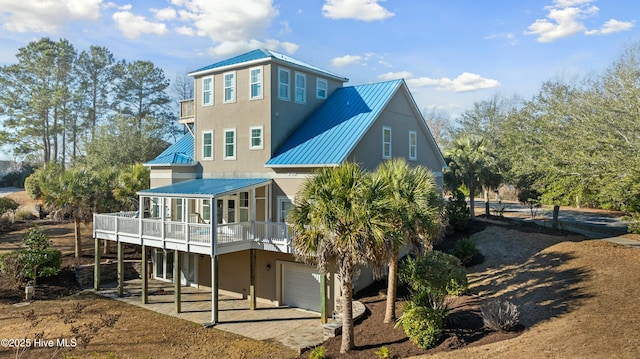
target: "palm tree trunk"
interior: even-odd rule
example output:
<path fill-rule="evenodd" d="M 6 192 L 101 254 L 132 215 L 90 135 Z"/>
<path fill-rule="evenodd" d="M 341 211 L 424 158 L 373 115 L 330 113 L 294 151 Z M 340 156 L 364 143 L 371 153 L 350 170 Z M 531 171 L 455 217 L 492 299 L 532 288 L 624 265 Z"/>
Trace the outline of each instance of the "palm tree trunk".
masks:
<path fill-rule="evenodd" d="M 75 256 L 76 258 L 80 258 L 82 256 L 81 241 L 80 223 L 77 218 L 78 217 L 74 216 L 75 236 Z"/>
<path fill-rule="evenodd" d="M 475 218 L 475 186 L 471 183 L 469 184 L 469 188 L 470 194 L 469 192 L 470 203 L 469 208 L 470 206 L 470 215 L 469 219 L 474 222 Z"/>
<path fill-rule="evenodd" d="M 399 254 L 397 249 L 393 254 L 392 258 L 388 265 L 389 270 L 388 275 L 388 284 L 386 302 L 386 309 L 385 314 L 384 323 L 390 323 L 395 321 L 396 317 L 395 307 L 395 303 L 397 298 L 397 276 L 398 260 Z"/>
<path fill-rule="evenodd" d="M 342 299 L 342 337 L 340 353 L 346 353 L 355 347 L 354 342 L 354 327 L 352 307 L 352 294 L 353 286 L 352 282 L 353 278 L 353 262 L 349 259 L 342 259 L 340 270 Z"/>

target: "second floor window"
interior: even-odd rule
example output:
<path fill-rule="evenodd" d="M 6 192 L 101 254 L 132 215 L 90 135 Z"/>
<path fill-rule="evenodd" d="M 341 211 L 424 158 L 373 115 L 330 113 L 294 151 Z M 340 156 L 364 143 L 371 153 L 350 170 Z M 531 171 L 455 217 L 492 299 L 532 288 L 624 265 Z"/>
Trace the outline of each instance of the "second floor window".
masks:
<path fill-rule="evenodd" d="M 251 127 L 250 130 L 250 149 L 263 149 L 263 138 L 262 133 L 263 127 L 261 126 L 257 126 L 255 127 Z"/>
<path fill-rule="evenodd" d="M 263 97 L 262 90 L 262 68 L 260 67 L 250 69 L 250 99 L 257 99 Z"/>
<path fill-rule="evenodd" d="M 327 80 L 318 78 L 316 81 L 316 98 L 319 99 L 326 99 L 327 97 L 328 88 L 328 84 Z"/>
<path fill-rule="evenodd" d="M 280 68 L 278 76 L 278 98 L 282 100 L 290 100 L 290 72 L 288 69 Z"/>
<path fill-rule="evenodd" d="M 383 159 L 390 159 L 392 156 L 392 147 L 391 128 L 389 127 L 383 127 L 382 130 L 382 155 Z"/>
<path fill-rule="evenodd" d="M 225 73 L 224 76 L 224 102 L 226 103 L 231 102 L 235 102 L 235 72 L 231 72 L 229 73 Z"/>
<path fill-rule="evenodd" d="M 202 155 L 203 159 L 213 159 L 213 134 L 212 130 L 207 132 L 203 132 L 202 137 Z"/>
<path fill-rule="evenodd" d="M 236 160 L 236 130 L 234 129 L 224 130 L 224 160 Z"/>
<path fill-rule="evenodd" d="M 213 103 L 213 77 L 205 77 L 202 81 L 202 104 L 205 105 L 212 105 Z"/>
<path fill-rule="evenodd" d="M 417 135 L 416 131 L 409 131 L 409 159 L 412 160 L 416 160 L 417 158 Z"/>
<path fill-rule="evenodd" d="M 295 76 L 295 102 L 300 103 L 306 103 L 306 75 L 301 73 L 296 73 Z"/>

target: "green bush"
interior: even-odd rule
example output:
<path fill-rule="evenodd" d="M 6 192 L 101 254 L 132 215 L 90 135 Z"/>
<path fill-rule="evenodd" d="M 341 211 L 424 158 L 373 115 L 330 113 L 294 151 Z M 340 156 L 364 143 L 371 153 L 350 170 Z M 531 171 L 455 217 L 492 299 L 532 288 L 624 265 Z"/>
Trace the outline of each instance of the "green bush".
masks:
<path fill-rule="evenodd" d="M 387 346 L 383 346 L 374 352 L 377 357 L 381 359 L 388 359 L 392 357 L 392 353 L 391 352 Z"/>
<path fill-rule="evenodd" d="M 435 309 L 431 307 L 423 306 L 417 306 L 412 301 L 405 308 L 403 314 L 396 323 L 396 327 L 401 326 L 412 343 L 423 349 L 428 349 L 436 345 L 440 339 L 443 331 L 446 315 L 446 311 L 444 312 L 440 309 Z"/>
<path fill-rule="evenodd" d="M 12 199 L 4 197 L 0 197 L 0 216 L 10 211 L 16 211 L 19 206 L 19 204 Z"/>
<path fill-rule="evenodd" d="M 479 253 L 476 245 L 474 241 L 469 238 L 463 238 L 463 239 L 456 241 L 451 253 L 458 258 L 463 266 L 468 266 Z"/>
<path fill-rule="evenodd" d="M 467 204 L 465 196 L 460 190 L 454 190 L 448 200 L 445 207 L 445 213 L 448 219 L 449 226 L 453 231 L 458 232 L 464 231 L 468 227 L 468 223 L 470 214 L 470 210 Z"/>
<path fill-rule="evenodd" d="M 311 350 L 308 356 L 309 359 L 324 359 L 326 358 L 325 353 L 325 348 L 321 346 L 318 346 Z"/>
<path fill-rule="evenodd" d="M 440 251 L 432 251 L 414 259 L 409 258 L 401 268 L 398 277 L 401 283 L 407 284 L 414 293 L 428 292 L 445 293 L 451 295 L 460 295 L 464 293 L 468 287 L 467 274 L 457 257 Z"/>

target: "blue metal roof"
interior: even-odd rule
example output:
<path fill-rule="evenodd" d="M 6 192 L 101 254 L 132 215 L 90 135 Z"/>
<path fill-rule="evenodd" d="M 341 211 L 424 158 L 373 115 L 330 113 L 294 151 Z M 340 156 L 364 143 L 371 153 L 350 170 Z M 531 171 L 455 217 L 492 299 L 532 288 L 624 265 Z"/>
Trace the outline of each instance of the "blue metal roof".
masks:
<path fill-rule="evenodd" d="M 257 49 L 250 52 L 243 54 L 206 66 L 191 72 L 189 76 L 200 72 L 224 67 L 262 59 L 274 59 L 309 69 L 326 75 L 332 77 L 347 81 L 348 79 L 333 73 L 312 65 L 275 51 L 264 49 Z"/>
<path fill-rule="evenodd" d="M 198 179 L 180 182 L 170 185 L 139 191 L 138 194 L 143 195 L 152 195 L 174 197 L 211 197 L 237 191 L 246 188 L 270 182 L 272 180 L 265 178 L 207 178 L 205 179 Z"/>
<path fill-rule="evenodd" d="M 385 82 L 339 88 L 293 133 L 266 164 L 270 167 L 306 165 L 336 165 L 342 163 L 352 151 L 377 118 L 403 82 L 403 79 Z"/>
<path fill-rule="evenodd" d="M 150 166 L 187 165 L 195 165 L 194 154 L 194 137 L 189 133 L 187 133 L 174 144 L 166 149 L 154 159 L 145 163 L 145 165 Z"/>

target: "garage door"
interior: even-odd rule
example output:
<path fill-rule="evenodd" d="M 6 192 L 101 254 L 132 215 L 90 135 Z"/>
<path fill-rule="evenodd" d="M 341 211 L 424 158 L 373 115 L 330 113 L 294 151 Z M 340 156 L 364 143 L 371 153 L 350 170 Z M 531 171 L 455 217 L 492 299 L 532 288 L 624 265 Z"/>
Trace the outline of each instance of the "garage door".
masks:
<path fill-rule="evenodd" d="M 320 275 L 315 268 L 297 263 L 287 263 L 283 265 L 283 303 L 288 306 L 301 308 L 313 311 L 319 312 L 321 299 L 320 290 Z"/>

